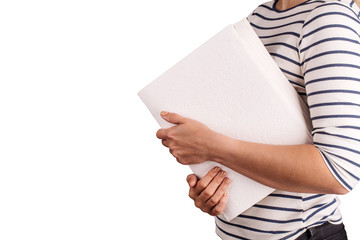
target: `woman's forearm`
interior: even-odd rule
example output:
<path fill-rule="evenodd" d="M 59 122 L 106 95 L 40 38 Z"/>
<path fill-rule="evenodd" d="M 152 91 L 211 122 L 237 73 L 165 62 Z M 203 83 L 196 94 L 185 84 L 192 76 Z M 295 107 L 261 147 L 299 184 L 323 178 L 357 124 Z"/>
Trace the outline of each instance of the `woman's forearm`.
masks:
<path fill-rule="evenodd" d="M 348 192 L 334 177 L 326 165 L 320 153 L 315 146 L 310 144 L 294 145 L 274 145 L 254 143 L 233 139 L 217 133 L 216 139 L 210 147 L 210 153 L 211 159 L 230 168 L 239 173 L 256 181 L 276 189 L 294 192 L 313 193 L 336 194 L 344 194 Z"/>
<path fill-rule="evenodd" d="M 239 173 L 263 184 L 279 190 L 308 193 L 344 194 L 348 192 L 334 177 L 326 165 L 319 151 L 315 146 L 310 144 L 292 145 L 276 145 L 253 143 L 234 139 L 213 131 L 201 123 L 191 119 L 185 118 L 177 114 L 163 112 L 162 117 L 167 121 L 177 125 L 167 129 L 160 129 L 157 133 L 157 137 L 161 139 L 164 146 L 168 147 L 173 156 L 181 163 L 186 165 L 202 163 L 207 160 L 213 160 L 230 168 Z"/>

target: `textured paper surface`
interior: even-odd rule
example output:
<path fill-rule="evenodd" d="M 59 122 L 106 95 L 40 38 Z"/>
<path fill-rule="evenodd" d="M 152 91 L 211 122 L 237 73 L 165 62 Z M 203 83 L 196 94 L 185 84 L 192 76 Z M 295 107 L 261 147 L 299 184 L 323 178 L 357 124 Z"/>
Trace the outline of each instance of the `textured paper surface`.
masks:
<path fill-rule="evenodd" d="M 138 93 L 141 98 L 160 125 L 163 129 L 173 126 L 161 118 L 159 113 L 163 110 L 178 113 L 182 115 L 202 122 L 213 130 L 234 138 L 254 142 L 285 145 L 292 144 L 312 143 L 307 108 L 299 96 L 275 63 L 245 18 L 238 23 L 228 26 L 152 82 Z M 202 177 L 215 165 L 222 167 L 232 180 L 229 190 L 229 200 L 224 215 L 227 220 L 232 219 L 270 194 L 274 189 L 268 187 L 251 180 L 228 168 L 213 162 L 209 161 L 205 163 L 190 166 L 192 170 L 198 177 Z"/>

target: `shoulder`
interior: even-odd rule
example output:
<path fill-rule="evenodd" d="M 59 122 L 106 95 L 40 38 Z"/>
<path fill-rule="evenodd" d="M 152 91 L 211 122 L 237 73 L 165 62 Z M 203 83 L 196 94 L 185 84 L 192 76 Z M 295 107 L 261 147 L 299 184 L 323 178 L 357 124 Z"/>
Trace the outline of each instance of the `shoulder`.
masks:
<path fill-rule="evenodd" d="M 334 11 L 338 10 L 339 11 L 352 12 L 352 14 L 358 18 L 359 18 L 358 13 L 359 15 L 359 8 L 355 3 L 353 0 L 319 0 L 315 0 L 312 2 L 316 2 L 320 3 L 316 5 L 311 12 L 313 14 L 320 12 Z"/>
<path fill-rule="evenodd" d="M 337 38 L 350 39 L 359 43 L 360 41 L 360 21 L 357 10 L 359 7 L 351 5 L 352 0 L 345 0 L 341 1 L 335 0 L 328 0 L 330 1 L 325 1 L 311 10 L 305 20 L 300 33 L 299 44 L 303 47 L 309 44 L 303 42 L 309 42 L 318 41 L 322 39 Z"/>
<path fill-rule="evenodd" d="M 304 30 L 319 27 L 330 24 L 345 25 L 354 29 L 359 34 L 360 30 L 359 8 L 350 0 L 345 0 L 341 1 L 337 0 L 328 0 L 318 5 L 313 9 L 311 11 L 308 15 L 304 22 L 303 27 Z"/>
<path fill-rule="evenodd" d="M 338 66 L 340 61 L 349 65 L 357 64 L 356 69 L 358 69 L 358 66 L 360 54 L 360 20 L 353 8 L 348 1 L 341 1 L 331 0 L 324 2 L 312 9 L 308 16 L 307 15 L 301 30 L 298 45 L 299 56 L 302 63 L 303 72 L 305 73 L 313 64 L 320 65 L 327 63 L 330 65 Z M 338 67 L 330 70 L 332 71 L 342 69 Z M 360 73 L 352 71 L 353 75 L 358 75 Z"/>

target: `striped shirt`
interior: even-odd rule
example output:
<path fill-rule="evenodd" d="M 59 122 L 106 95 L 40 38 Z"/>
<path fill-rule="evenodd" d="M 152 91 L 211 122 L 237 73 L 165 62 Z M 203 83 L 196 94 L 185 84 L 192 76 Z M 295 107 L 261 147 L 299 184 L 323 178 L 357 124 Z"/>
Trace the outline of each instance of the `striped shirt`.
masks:
<path fill-rule="evenodd" d="M 308 105 L 313 126 L 312 133 L 314 144 L 321 154 L 332 175 L 350 192 L 359 180 L 360 172 L 360 8 L 351 0 L 309 0 L 289 9 L 282 11 L 275 9 L 276 0 L 265 3 L 256 8 L 247 18 L 272 57 L 289 81 Z M 342 222 L 342 218 L 338 208 L 340 202 L 336 195 L 294 193 L 277 190 L 270 195 L 228 223 L 221 215 L 216 217 L 216 232 L 223 239 L 264 239 L 268 240 L 277 239 L 295 239 L 308 228 L 327 222 L 338 224 Z"/>

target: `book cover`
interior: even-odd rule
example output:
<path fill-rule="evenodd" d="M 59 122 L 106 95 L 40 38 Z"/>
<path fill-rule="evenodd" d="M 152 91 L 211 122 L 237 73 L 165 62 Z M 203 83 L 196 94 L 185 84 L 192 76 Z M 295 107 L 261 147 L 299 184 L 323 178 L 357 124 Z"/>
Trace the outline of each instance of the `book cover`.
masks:
<path fill-rule="evenodd" d="M 237 23 L 229 25 L 145 87 L 138 94 L 163 129 L 173 126 L 160 117 L 160 111 L 174 112 L 186 117 L 194 119 L 203 123 L 213 130 L 233 138 L 259 143 L 284 145 L 312 143 L 310 131 L 311 125 L 307 108 L 305 104 L 273 60 L 247 20 L 243 19 Z M 227 206 L 224 213 L 225 218 L 229 221 L 255 204 L 275 190 L 243 176 L 235 171 L 210 161 L 204 163 L 190 166 L 193 172 L 201 179 L 215 164 L 228 172 L 228 176 L 232 181 L 228 190 L 229 196 Z"/>

